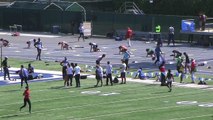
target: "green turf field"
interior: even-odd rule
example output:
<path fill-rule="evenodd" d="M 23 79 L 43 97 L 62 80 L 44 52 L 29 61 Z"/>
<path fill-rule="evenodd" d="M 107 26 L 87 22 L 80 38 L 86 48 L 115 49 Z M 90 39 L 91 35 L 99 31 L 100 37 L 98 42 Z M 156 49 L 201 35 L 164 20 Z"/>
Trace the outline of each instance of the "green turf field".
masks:
<path fill-rule="evenodd" d="M 157 85 L 150 85 L 146 84 L 129 82 L 125 85 L 117 84 L 113 86 L 105 86 L 96 88 L 92 87 L 96 84 L 96 80 L 93 79 L 81 80 L 81 88 L 69 87 L 67 88 L 63 87 L 63 80 L 59 81 L 30 83 L 31 94 L 32 110 L 31 114 L 28 113 L 28 107 L 23 109 L 20 113 L 19 108 L 23 103 L 23 99 L 22 94 L 25 89 L 20 89 L 20 85 L 0 86 L 0 120 L 50 120 L 213 120 L 213 107 L 201 107 L 198 105 L 213 106 L 213 95 L 212 90 L 186 88 L 174 87 L 172 93 L 168 92 L 168 88 Z M 32 61 L 25 61 L 14 59 L 9 59 L 9 64 L 13 67 L 18 67 L 23 63 L 26 67 L 29 62 L 38 69 L 55 70 L 61 70 L 59 63 L 54 62 Z M 182 101 L 198 101 L 190 105 L 184 105 Z M 180 78 L 176 77 L 175 80 L 178 82 Z M 190 82 L 189 78 L 184 81 Z M 213 77 L 211 76 L 203 76 L 206 77 Z M 178 101 L 182 104 L 177 104 Z M 212 81 L 208 82 L 212 84 Z"/>
<path fill-rule="evenodd" d="M 133 83 L 129 82 L 124 85 L 117 84 L 113 86 L 106 86 L 94 88 L 93 87 L 96 82 L 94 79 L 81 80 L 81 88 L 70 87 L 66 88 L 63 87 L 63 81 L 59 81 L 30 83 L 31 94 L 32 110 L 31 114 L 28 113 L 28 107 L 24 108 L 20 113 L 19 108 L 23 103 L 23 99 L 22 94 L 24 89 L 20 89 L 20 85 L 0 86 L 0 120 L 213 120 L 213 107 L 199 107 L 198 105 L 209 103 L 213 103 L 213 94 L 212 90 L 198 89 L 174 87 L 172 92 L 168 92 L 168 88 L 157 85 L 151 85 L 139 83 Z M 181 101 L 196 101 L 199 102 L 191 105 L 181 105 L 175 103 Z M 96 92 L 93 94 L 84 94 L 88 92 Z M 114 93 L 113 95 L 109 95 L 109 93 Z"/>

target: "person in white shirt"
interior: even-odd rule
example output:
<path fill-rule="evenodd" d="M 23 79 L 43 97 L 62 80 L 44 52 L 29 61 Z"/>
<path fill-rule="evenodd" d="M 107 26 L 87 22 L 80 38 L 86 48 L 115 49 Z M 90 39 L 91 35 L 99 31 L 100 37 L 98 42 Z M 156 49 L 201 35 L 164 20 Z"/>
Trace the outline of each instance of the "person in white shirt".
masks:
<path fill-rule="evenodd" d="M 126 84 L 126 65 L 124 60 L 122 60 L 121 73 L 121 81 L 122 79 L 121 84 Z"/>
<path fill-rule="evenodd" d="M 113 85 L 112 78 L 112 64 L 111 66 L 110 61 L 107 62 L 106 71 L 106 85 L 108 85 L 110 79 L 111 87 Z"/>
<path fill-rule="evenodd" d="M 75 65 L 74 72 L 76 83 L 76 87 L 80 87 L 80 73 L 81 69 L 77 64 L 76 62 Z"/>
<path fill-rule="evenodd" d="M 79 29 L 80 35 L 78 38 L 78 42 L 81 37 L 83 38 L 83 41 L 85 41 L 84 38 L 84 28 L 83 23 L 80 23 Z"/>
<path fill-rule="evenodd" d="M 36 60 L 41 60 L 41 55 L 42 47 L 43 49 L 42 43 L 40 39 L 39 37 L 37 43 L 36 41 L 34 45 L 37 49 L 37 55 Z"/>
<path fill-rule="evenodd" d="M 103 69 L 100 65 L 96 65 L 96 76 L 97 84 L 95 86 L 96 88 L 101 80 L 101 88 L 103 84 L 102 78 L 103 80 Z"/>
<path fill-rule="evenodd" d="M 73 74 L 73 68 L 69 63 L 66 70 L 67 74 L 67 84 L 68 86 L 72 86 L 72 82 Z M 70 80 L 70 81 L 69 82 L 69 80 Z"/>

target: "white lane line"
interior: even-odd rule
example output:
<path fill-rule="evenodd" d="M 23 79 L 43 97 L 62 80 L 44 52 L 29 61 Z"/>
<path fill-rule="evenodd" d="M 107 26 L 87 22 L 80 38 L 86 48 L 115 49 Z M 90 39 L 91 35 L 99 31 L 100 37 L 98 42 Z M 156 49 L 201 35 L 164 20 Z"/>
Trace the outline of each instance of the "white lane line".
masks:
<path fill-rule="evenodd" d="M 171 120 L 182 120 L 189 119 L 196 118 L 209 117 L 207 116 L 212 117 L 213 120 L 213 114 L 205 114 L 207 115 L 194 116 L 186 117 L 182 118 L 178 118 L 170 119 Z"/>
<path fill-rule="evenodd" d="M 20 36 L 24 36 L 33 37 L 40 37 L 49 38 L 53 38 L 62 37 L 60 36 L 53 35 L 49 35 L 35 34 L 31 34 L 27 33 L 29 34 L 25 33 L 20 33 Z M 13 35 L 11 33 L 7 32 L 0 32 L 0 35 Z"/>
<path fill-rule="evenodd" d="M 113 113 L 106 113 L 108 114 L 105 113 L 100 115 L 94 116 L 90 116 L 82 118 L 76 118 L 79 120 L 84 120 L 85 118 L 85 120 L 97 118 L 109 116 L 111 116 L 120 115 L 118 116 L 123 115 L 134 113 L 141 112 L 151 111 L 158 110 L 164 110 L 173 108 L 184 107 L 182 106 L 170 106 L 168 107 L 159 107 L 155 108 L 141 109 L 141 108 L 130 111 L 124 111 Z"/>

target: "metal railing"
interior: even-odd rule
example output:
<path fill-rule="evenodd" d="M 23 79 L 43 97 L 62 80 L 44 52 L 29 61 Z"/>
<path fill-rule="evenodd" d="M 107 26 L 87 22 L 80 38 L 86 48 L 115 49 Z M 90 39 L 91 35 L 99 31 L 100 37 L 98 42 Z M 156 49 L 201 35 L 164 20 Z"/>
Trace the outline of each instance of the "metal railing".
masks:
<path fill-rule="evenodd" d="M 126 3 L 122 4 L 118 11 L 120 13 L 127 13 L 140 14 L 144 14 L 144 12 L 140 9 L 139 8 L 134 2 L 124 2 Z"/>

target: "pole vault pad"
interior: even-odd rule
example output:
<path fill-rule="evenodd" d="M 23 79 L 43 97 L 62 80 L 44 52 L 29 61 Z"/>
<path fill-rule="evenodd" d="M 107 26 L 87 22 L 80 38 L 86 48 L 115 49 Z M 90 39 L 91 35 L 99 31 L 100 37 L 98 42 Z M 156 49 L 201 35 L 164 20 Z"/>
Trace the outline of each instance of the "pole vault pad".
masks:
<path fill-rule="evenodd" d="M 35 69 L 34 71 L 35 73 L 33 75 L 34 79 L 30 80 L 27 81 L 30 82 L 40 82 L 49 81 L 58 80 L 62 80 L 62 73 L 59 71 L 55 71 L 39 70 Z M 0 86 L 14 84 L 19 84 L 21 81 L 19 75 L 18 73 L 17 75 L 17 71 L 21 69 L 19 68 L 9 68 L 10 75 L 10 79 L 9 81 L 7 76 L 6 75 L 6 80 L 4 80 L 4 74 L 5 73 L 1 72 L 0 77 Z"/>

